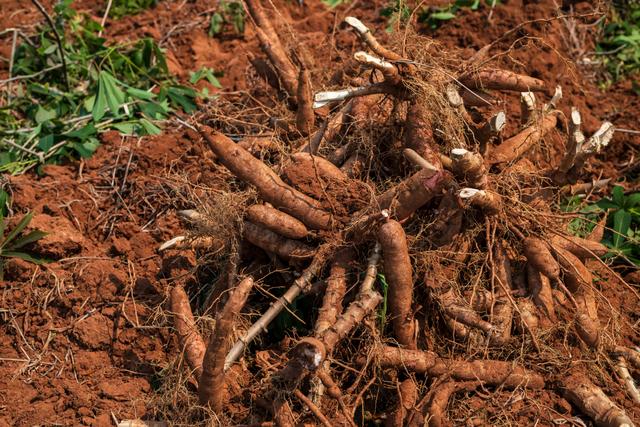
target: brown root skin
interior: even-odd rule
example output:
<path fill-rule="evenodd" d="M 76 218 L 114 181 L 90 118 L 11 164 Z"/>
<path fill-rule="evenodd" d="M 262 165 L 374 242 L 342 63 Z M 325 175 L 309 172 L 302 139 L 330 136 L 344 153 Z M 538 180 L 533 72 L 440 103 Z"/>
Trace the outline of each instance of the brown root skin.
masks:
<path fill-rule="evenodd" d="M 208 406 L 215 412 L 221 412 L 226 395 L 224 381 L 225 377 L 224 372 L 225 357 L 232 344 L 231 337 L 233 332 L 234 318 L 243 308 L 254 283 L 252 277 L 247 277 L 236 286 L 218 317 L 214 334 L 210 340 L 204 358 L 198 389 L 200 403 Z"/>
<path fill-rule="evenodd" d="M 397 220 L 401 221 L 409 217 L 411 214 L 424 205 L 437 195 L 446 184 L 452 180 L 451 176 L 448 172 L 441 170 L 435 173 L 426 169 L 417 172 L 404 180 L 381 195 L 376 198 L 380 209 L 389 209 Z"/>
<path fill-rule="evenodd" d="M 553 281 L 560 281 L 560 266 L 551 253 L 549 246 L 543 240 L 532 237 L 527 237 L 523 243 L 523 252 L 529 264 L 535 269 L 540 272 Z"/>
<path fill-rule="evenodd" d="M 513 287 L 512 280 L 512 271 L 510 263 L 503 246 L 499 241 L 495 243 L 493 258 L 493 272 L 498 283 L 498 289 L 502 289 L 502 295 L 498 297 L 493 309 L 493 317 L 492 321 L 498 330 L 504 341 L 508 341 L 511 337 L 511 330 L 513 319 L 513 307 L 504 293 L 510 292 Z"/>
<path fill-rule="evenodd" d="M 515 365 L 510 362 L 491 360 L 479 360 L 471 361 L 442 358 L 429 351 L 408 350 L 387 346 L 381 346 L 376 352 L 377 360 L 380 367 L 385 368 L 406 369 L 413 372 L 433 376 L 449 375 L 453 379 L 464 381 L 481 381 L 484 385 L 495 386 L 503 386 L 508 389 L 523 387 L 534 389 L 544 388 L 544 380 L 542 376 L 536 373 Z"/>
<path fill-rule="evenodd" d="M 593 277 L 588 268 L 572 253 L 561 247 L 554 245 L 552 248 L 560 265 L 562 266 L 564 273 L 564 282 L 568 289 L 573 293 L 582 292 L 584 287 L 591 289 L 591 285 Z"/>
<path fill-rule="evenodd" d="M 412 266 L 409 255 L 405 232 L 401 224 L 395 220 L 390 220 L 380 226 L 377 237 L 382 249 L 384 273 L 386 280 L 389 285 L 388 294 L 388 299 L 392 320 L 394 334 L 401 345 L 411 349 L 417 349 L 415 323 L 411 307 L 413 299 L 413 277 Z"/>
<path fill-rule="evenodd" d="M 297 218 L 311 228 L 325 230 L 331 228 L 333 221 L 331 215 L 321 209 L 319 202 L 303 194 L 286 184 L 266 165 L 224 135 L 205 126 L 200 126 L 199 131 L 207 142 L 212 150 L 229 170 L 240 179 L 256 187 L 262 199 Z"/>
<path fill-rule="evenodd" d="M 413 379 L 409 378 L 401 382 L 398 387 L 399 401 L 396 410 L 385 420 L 385 426 L 392 427 L 404 425 L 405 420 L 409 414 L 415 407 L 418 397 L 417 392 L 418 394 L 417 386 Z"/>
<path fill-rule="evenodd" d="M 205 344 L 200 334 L 197 329 L 190 305 L 188 296 L 185 291 L 182 285 L 178 284 L 172 288 L 170 296 L 170 305 L 174 320 L 174 326 L 177 332 L 180 345 L 184 352 L 185 358 L 190 368 L 194 373 L 197 379 L 200 377 L 202 370 L 202 364 L 206 349 Z"/>
<path fill-rule="evenodd" d="M 313 109 L 313 96 L 310 78 L 307 68 L 302 64 L 298 75 L 297 94 L 298 107 L 296 117 L 296 126 L 301 135 L 306 136 L 311 134 L 314 126 L 315 116 Z"/>
<path fill-rule="evenodd" d="M 347 276 L 350 268 L 350 264 L 355 258 L 355 252 L 351 249 L 345 249 L 337 253 L 331 266 L 329 278 L 327 280 L 327 287 L 323 299 L 323 304 L 319 311 L 315 327 L 316 336 L 322 333 L 336 322 L 338 316 L 342 311 L 342 302 L 347 289 Z"/>
<path fill-rule="evenodd" d="M 632 420 L 627 416 L 625 412 L 613 403 L 606 395 L 601 388 L 592 383 L 586 375 L 579 373 L 573 373 L 561 381 L 564 397 L 579 408 L 579 410 L 591 418 L 598 427 L 631 427 L 634 425 Z"/>
<path fill-rule="evenodd" d="M 295 153 L 290 158 L 291 162 L 286 165 L 282 172 L 287 181 L 304 192 L 314 194 L 322 191 L 322 189 L 331 183 L 339 183 L 347 181 L 349 179 L 346 174 L 333 164 L 327 160 L 319 156 L 315 156 L 308 153 Z M 310 182 L 309 176 L 312 177 Z"/>
<path fill-rule="evenodd" d="M 419 100 L 409 104 L 404 130 L 405 147 L 413 150 L 420 156 L 436 167 L 436 169 L 442 169 L 438 150 L 434 149 L 435 143 L 428 112 L 423 104 Z"/>
<path fill-rule="evenodd" d="M 448 427 L 452 425 L 446 414 L 447 407 L 451 396 L 457 392 L 465 390 L 471 391 L 478 387 L 481 384 L 475 381 L 462 382 L 448 381 L 436 387 L 429 403 L 426 407 L 426 415 L 428 415 L 428 427 Z"/>
<path fill-rule="evenodd" d="M 249 0 L 244 2 L 255 24 L 255 30 L 260 42 L 260 47 L 269 59 L 279 77 L 282 84 L 285 90 L 291 97 L 295 97 L 297 92 L 296 73 L 295 68 L 284 50 L 275 30 L 270 20 L 261 5 L 259 0 Z"/>
<path fill-rule="evenodd" d="M 462 84 L 473 89 L 486 89 L 504 91 L 514 91 L 518 92 L 537 91 L 547 91 L 544 81 L 528 76 L 519 74 L 506 70 L 495 69 L 493 70 L 485 69 L 475 72 L 471 72 L 458 78 Z"/>
<path fill-rule="evenodd" d="M 307 237 L 309 232 L 304 224 L 295 218 L 285 213 L 266 205 L 252 205 L 247 209 L 246 214 L 247 219 L 253 223 L 267 228 L 272 231 L 284 237 L 292 239 L 301 239 Z"/>
<path fill-rule="evenodd" d="M 606 254 L 609 250 L 605 246 L 597 241 L 593 241 L 575 236 L 567 235 L 554 235 L 551 239 L 551 245 L 563 248 L 582 260 L 598 258 Z"/>
<path fill-rule="evenodd" d="M 273 253 L 286 260 L 303 260 L 312 258 L 315 253 L 315 248 L 298 241 L 286 238 L 266 228 L 245 220 L 243 227 L 243 235 L 245 239 L 254 245 L 270 253 Z"/>
<path fill-rule="evenodd" d="M 527 281 L 533 301 L 538 308 L 542 315 L 541 322 L 543 326 L 550 326 L 558 321 L 555 312 L 555 306 L 550 282 L 547 276 L 544 275 L 537 269 L 530 264 L 527 264 Z"/>
<path fill-rule="evenodd" d="M 542 118 L 539 122 L 533 124 L 514 136 L 506 140 L 498 146 L 492 146 L 489 151 L 486 161 L 490 165 L 515 161 L 542 139 L 548 132 L 555 128 L 557 121 L 557 115 L 554 113 L 549 113 Z"/>

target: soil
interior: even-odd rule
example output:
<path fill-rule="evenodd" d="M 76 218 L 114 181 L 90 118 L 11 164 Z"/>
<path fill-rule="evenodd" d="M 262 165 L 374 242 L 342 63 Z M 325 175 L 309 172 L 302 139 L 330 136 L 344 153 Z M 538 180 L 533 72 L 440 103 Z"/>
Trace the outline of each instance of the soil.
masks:
<path fill-rule="evenodd" d="M 91 159 L 44 167 L 40 173 L 8 177 L 13 213 L 35 212 L 31 226 L 51 233 L 32 247 L 32 252 L 55 261 L 40 267 L 13 258 L 5 265 L 5 280 L 0 286 L 0 426 L 57 425 L 113 426 L 114 419 L 159 418 L 168 413 L 157 406 L 159 394 L 171 388 L 169 372 L 182 362 L 170 320 L 165 314 L 169 286 L 177 271 L 185 273 L 195 269 L 195 255 L 188 253 L 164 258 L 156 250 L 161 243 L 184 232 L 175 210 L 194 207 L 187 194 L 190 188 L 221 186 L 212 154 L 190 130 L 170 122 L 161 136 L 126 139 L 115 132 L 102 134 L 102 145 Z M 534 1 L 509 1 L 495 7 L 490 23 L 486 12 L 465 10 L 435 31 L 421 26 L 420 33 L 436 38 L 443 46 L 461 48 L 470 53 L 497 39 L 495 51 L 507 50 L 518 37 L 529 35 L 526 47 L 520 46 L 498 60 L 518 70 L 564 88 L 563 111 L 566 115 L 571 104 L 581 109 L 586 134 L 593 133 L 604 119 L 621 128 L 637 129 L 640 98 L 634 94 L 630 80 L 616 83 L 605 91 L 599 89 L 594 69 L 575 65 L 595 46 L 590 28 L 573 30 L 570 21 L 558 19 L 554 0 Z M 249 57 L 263 57 L 249 22 L 243 36 L 227 32 L 216 38 L 207 36 L 209 13 L 218 2 L 159 1 L 153 9 L 123 19 L 107 21 L 105 37 L 115 42 L 149 35 L 166 48 L 172 73 L 183 80 L 203 65 L 223 73 L 220 80 L 226 93 L 249 91 L 259 97 L 269 88 L 257 78 Z M 327 74 L 325 58 L 344 60 L 343 53 L 357 49 L 355 38 L 345 36 L 336 26 L 345 16 L 356 15 L 377 31 L 382 41 L 386 22 L 379 14 L 385 2 L 349 2 L 330 12 L 320 1 L 290 2 L 275 0 L 281 23 L 288 34 L 295 34 L 294 43 L 304 45 L 313 64 L 314 76 Z M 536 396 L 549 407 L 532 407 L 504 392 L 493 394 L 491 405 L 481 399 L 466 399 L 467 410 L 487 413 L 484 419 L 499 422 L 500 411 L 494 408 L 511 398 L 512 422 L 550 424 L 553 418 L 564 419 L 576 414 L 576 409 L 557 395 L 541 390 Z M 640 136 L 617 132 L 609 147 L 588 166 L 594 177 L 612 178 L 630 190 L 640 188 L 637 177 Z M 10 0 L 0 6 L 0 30 L 18 25 L 28 31 L 41 18 L 29 3 Z M 620 308 L 631 325 L 636 321 L 640 307 L 630 292 L 609 292 L 605 285 L 600 288 L 613 306 Z M 619 389 L 600 384 L 634 421 L 640 421 L 640 413 Z M 99 17 L 105 2 L 77 1 L 75 7 Z M 506 115 L 517 116 L 518 105 L 514 100 L 505 98 Z M 0 54 L 7 57 L 10 38 L 3 36 Z M 191 290 L 201 285 L 195 276 L 186 281 Z M 577 10 L 588 15 L 592 10 L 588 4 L 580 3 Z M 242 396 L 242 377 L 238 377 L 235 395 Z M 616 280 L 605 269 L 598 272 L 605 279 Z M 518 25 L 530 20 L 539 20 L 513 32 Z M 176 177 L 190 180 L 189 188 Z M 629 280 L 637 282 L 637 276 L 629 275 Z M 264 351 L 265 364 L 270 363 Z"/>

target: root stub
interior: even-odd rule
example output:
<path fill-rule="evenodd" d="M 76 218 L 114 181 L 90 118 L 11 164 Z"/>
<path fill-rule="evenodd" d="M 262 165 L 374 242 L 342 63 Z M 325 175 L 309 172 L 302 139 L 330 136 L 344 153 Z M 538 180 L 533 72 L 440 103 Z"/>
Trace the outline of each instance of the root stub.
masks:
<path fill-rule="evenodd" d="M 377 360 L 381 367 L 388 368 L 406 369 L 410 371 L 431 376 L 448 375 L 457 380 L 466 381 L 480 381 L 486 385 L 495 386 L 503 386 L 509 388 L 523 387 L 535 389 L 543 388 L 545 383 L 542 376 L 532 371 L 527 370 L 510 362 L 491 360 L 481 360 L 469 361 L 441 358 L 432 352 L 426 351 L 406 350 L 387 346 L 383 346 L 376 352 Z"/>

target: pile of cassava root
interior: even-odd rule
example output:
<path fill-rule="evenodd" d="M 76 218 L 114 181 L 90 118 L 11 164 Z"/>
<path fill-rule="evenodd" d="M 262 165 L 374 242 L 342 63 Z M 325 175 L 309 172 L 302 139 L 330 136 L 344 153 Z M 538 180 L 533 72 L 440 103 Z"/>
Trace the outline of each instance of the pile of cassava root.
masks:
<path fill-rule="evenodd" d="M 586 239 L 565 233 L 567 219 L 552 208 L 564 196 L 589 192 L 607 185 L 607 181 L 592 181 L 583 170 L 590 157 L 607 145 L 615 129 L 606 121 L 594 135 L 582 135 L 580 112 L 560 113 L 561 89 L 551 93 L 544 81 L 491 66 L 489 47 L 464 60 L 440 52 L 430 40 L 411 35 L 394 49 L 383 47 L 368 27 L 354 17 L 346 18 L 341 31 L 351 31 L 366 49 L 353 54 L 333 75 L 312 84 L 308 59 L 280 39 L 266 10 L 255 0 L 244 2 L 267 60 L 251 59 L 258 72 L 262 72 L 291 114 L 269 120 L 274 132 L 236 141 L 204 124 L 223 129 L 218 120 L 199 119 L 193 126 L 213 153 L 218 170 L 232 180 L 228 192 L 242 194 L 241 220 L 225 231 L 233 239 L 206 232 L 177 237 L 162 245 L 162 251 L 189 250 L 228 255 L 204 304 L 192 304 L 179 279 L 170 291 L 170 309 L 192 386 L 197 388 L 201 417 L 223 425 L 417 426 L 580 423 L 592 422 L 599 426 L 631 426 L 638 413 L 627 410 L 640 402 L 633 376 L 640 368 L 640 354 L 631 324 L 606 298 L 611 286 L 638 295 L 599 260 L 606 250 L 600 243 L 605 223 L 601 220 Z M 521 115 L 513 136 L 502 135 L 508 124 L 504 112 L 492 110 L 498 92 L 520 95 Z M 178 212 L 191 225 L 218 221 L 198 209 Z M 273 341 L 276 317 L 290 325 Z M 609 272 L 614 280 L 594 282 L 594 271 Z M 337 88 L 314 94 L 312 87 Z M 287 148 L 269 151 L 275 141 Z"/>

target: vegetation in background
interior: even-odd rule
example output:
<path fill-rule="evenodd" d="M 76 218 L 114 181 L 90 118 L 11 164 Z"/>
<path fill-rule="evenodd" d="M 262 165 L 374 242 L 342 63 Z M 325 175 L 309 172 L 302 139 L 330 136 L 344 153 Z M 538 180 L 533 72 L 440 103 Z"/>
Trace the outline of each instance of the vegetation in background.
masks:
<path fill-rule="evenodd" d="M 640 1 L 635 0 L 612 1 L 608 19 L 603 23 L 602 36 L 596 47 L 596 53 L 602 56 L 603 62 L 613 82 L 626 76 L 635 75 L 635 90 L 640 93 L 639 81 L 637 77 L 640 72 Z"/>
<path fill-rule="evenodd" d="M 611 250 L 607 257 L 622 257 L 640 268 L 640 193 L 625 195 L 623 187 L 615 186 L 612 191 L 611 198 L 604 198 L 592 204 L 580 206 L 580 200 L 577 196 L 569 200 L 565 210 L 570 211 L 576 211 L 583 216 L 573 219 L 569 225 L 569 232 L 584 237 L 592 231 L 595 225 L 604 212 L 608 213 L 606 230 L 602 242 Z"/>
<path fill-rule="evenodd" d="M 432 29 L 436 29 L 443 23 L 455 18 L 458 12 L 463 9 L 478 10 L 484 5 L 490 8 L 500 3 L 500 0 L 455 0 L 447 5 L 436 7 L 433 6 L 424 8 L 417 12 L 418 21 L 424 23 Z M 412 9 L 402 0 L 394 0 L 390 3 L 381 12 L 381 16 L 388 18 L 386 32 L 392 32 L 397 24 L 406 22 L 410 17 L 412 13 Z"/>
<path fill-rule="evenodd" d="M 402 0 L 394 0 L 381 10 L 380 15 L 387 18 L 387 24 L 386 31 L 389 33 L 393 32 L 397 25 L 403 23 L 407 21 L 411 15 L 412 9 L 407 6 L 406 1 Z"/>
<path fill-rule="evenodd" d="M 55 29 L 61 37 L 66 61 L 66 75 L 60 51 L 51 28 L 45 25 L 40 32 L 18 46 L 14 52 L 11 74 L 14 80 L 4 84 L 11 90 L 4 90 L 0 102 L 0 172 L 18 173 L 39 164 L 57 162 L 69 157 L 89 157 L 99 145 L 98 133 L 110 129 L 116 129 L 125 134 L 144 135 L 159 133 L 158 121 L 165 119 L 172 110 L 179 108 L 190 114 L 196 109 L 195 98 L 200 95 L 191 88 L 179 85 L 169 74 L 163 52 L 150 38 L 119 45 L 107 45 L 105 39 L 99 36 L 100 25 L 86 16 L 79 15 L 70 6 L 71 0 L 64 0 L 56 5 L 54 11 Z"/>
<path fill-rule="evenodd" d="M 209 36 L 213 37 L 223 32 L 225 26 L 231 26 L 235 33 L 241 34 L 244 33 L 245 25 L 245 15 L 244 8 L 241 2 L 237 1 L 226 1 L 222 0 L 218 5 L 217 11 L 211 15 L 209 30 Z"/>
<path fill-rule="evenodd" d="M 144 10 L 152 7 L 157 4 L 157 0 L 113 0 L 111 8 L 109 14 L 110 17 L 115 18 L 120 18 L 124 16 L 131 15 L 138 13 Z"/>
<path fill-rule="evenodd" d="M 6 258 L 18 258 L 32 263 L 41 264 L 48 262 L 48 260 L 31 255 L 24 251 L 25 246 L 38 240 L 48 234 L 39 230 L 34 230 L 23 235 L 22 232 L 32 219 L 33 213 L 29 213 L 24 216 L 14 228 L 5 235 L 7 223 L 2 210 L 0 210 L 0 281 L 4 280 L 4 265 Z"/>

